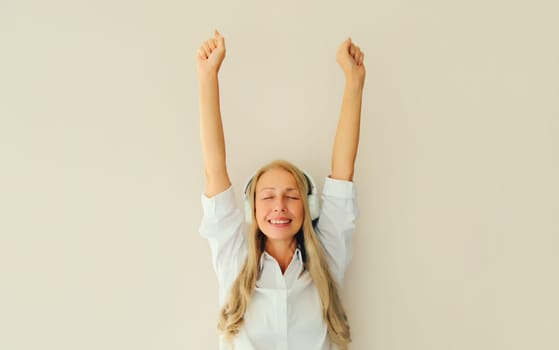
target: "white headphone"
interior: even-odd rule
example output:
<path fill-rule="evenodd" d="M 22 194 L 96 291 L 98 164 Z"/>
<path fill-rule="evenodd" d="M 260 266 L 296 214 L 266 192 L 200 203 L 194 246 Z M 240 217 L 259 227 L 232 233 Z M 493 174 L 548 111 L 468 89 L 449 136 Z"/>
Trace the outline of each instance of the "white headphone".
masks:
<path fill-rule="evenodd" d="M 319 203 L 316 186 L 314 181 L 310 175 L 301 169 L 310 187 L 310 193 L 306 195 L 308 203 L 310 212 L 311 221 L 313 221 L 319 217 L 320 212 Z M 251 224 L 253 215 L 252 210 L 251 202 L 249 196 L 247 192 L 251 183 L 254 178 L 254 174 L 246 180 L 243 189 L 243 198 L 244 206 L 245 220 L 247 224 Z"/>

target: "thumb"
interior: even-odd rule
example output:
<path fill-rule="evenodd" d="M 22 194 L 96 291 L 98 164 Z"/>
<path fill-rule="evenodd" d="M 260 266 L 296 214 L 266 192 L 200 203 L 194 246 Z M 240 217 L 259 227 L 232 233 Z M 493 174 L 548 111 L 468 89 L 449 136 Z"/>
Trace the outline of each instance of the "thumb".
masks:
<path fill-rule="evenodd" d="M 351 38 L 352 37 L 348 37 L 343 43 L 342 47 L 347 50 L 352 43 Z"/>
<path fill-rule="evenodd" d="M 216 28 L 215 33 L 215 37 L 216 45 L 219 47 L 223 47 L 224 45 L 224 39 L 218 31 Z"/>
<path fill-rule="evenodd" d="M 338 48 L 337 54 L 337 58 L 338 60 L 343 59 L 349 54 L 350 47 L 352 43 L 350 37 L 348 37 L 345 41 L 344 40 Z"/>

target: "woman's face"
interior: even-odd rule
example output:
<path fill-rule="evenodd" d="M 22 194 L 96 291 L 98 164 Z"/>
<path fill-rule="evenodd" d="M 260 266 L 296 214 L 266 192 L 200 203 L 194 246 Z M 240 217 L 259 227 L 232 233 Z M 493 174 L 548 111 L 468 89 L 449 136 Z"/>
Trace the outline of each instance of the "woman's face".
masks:
<path fill-rule="evenodd" d="M 280 168 L 275 168 L 267 171 L 261 175 L 256 185 L 255 198 L 255 213 L 258 225 L 261 231 L 266 235 L 268 239 L 285 240 L 291 240 L 302 226 L 304 215 L 304 210 L 303 201 L 294 176 L 289 172 Z"/>

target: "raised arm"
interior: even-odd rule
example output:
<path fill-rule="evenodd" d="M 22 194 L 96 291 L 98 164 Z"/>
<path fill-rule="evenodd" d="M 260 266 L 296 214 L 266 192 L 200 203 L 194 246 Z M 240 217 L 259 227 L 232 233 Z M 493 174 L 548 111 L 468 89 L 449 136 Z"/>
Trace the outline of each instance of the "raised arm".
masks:
<path fill-rule="evenodd" d="M 359 140 L 361 107 L 364 82 L 366 73 L 363 62 L 364 54 L 349 38 L 340 45 L 337 54 L 337 61 L 343 70 L 346 79 L 341 110 L 335 137 L 332 155 L 331 173 L 330 177 L 337 179 L 351 181 L 353 180 L 354 167 Z"/>
<path fill-rule="evenodd" d="M 214 37 L 203 43 L 198 50 L 196 59 L 197 63 L 199 81 L 200 127 L 200 132 L 201 144 L 203 156 L 206 185 L 205 193 L 207 197 L 212 197 L 222 192 L 231 186 L 231 183 L 227 172 L 225 143 L 220 108 L 218 73 L 222 62 L 225 56 L 225 46 L 224 39 L 216 29 Z"/>

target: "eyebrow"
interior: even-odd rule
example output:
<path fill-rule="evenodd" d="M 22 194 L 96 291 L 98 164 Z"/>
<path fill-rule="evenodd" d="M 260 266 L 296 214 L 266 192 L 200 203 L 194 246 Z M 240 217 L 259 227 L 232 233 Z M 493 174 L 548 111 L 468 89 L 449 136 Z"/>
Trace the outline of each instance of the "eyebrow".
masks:
<path fill-rule="evenodd" d="M 265 190 L 276 190 L 276 188 L 274 187 L 264 187 L 266 188 L 262 188 L 259 192 L 261 192 Z M 287 188 L 286 191 L 298 191 L 298 189 L 296 188 Z"/>

